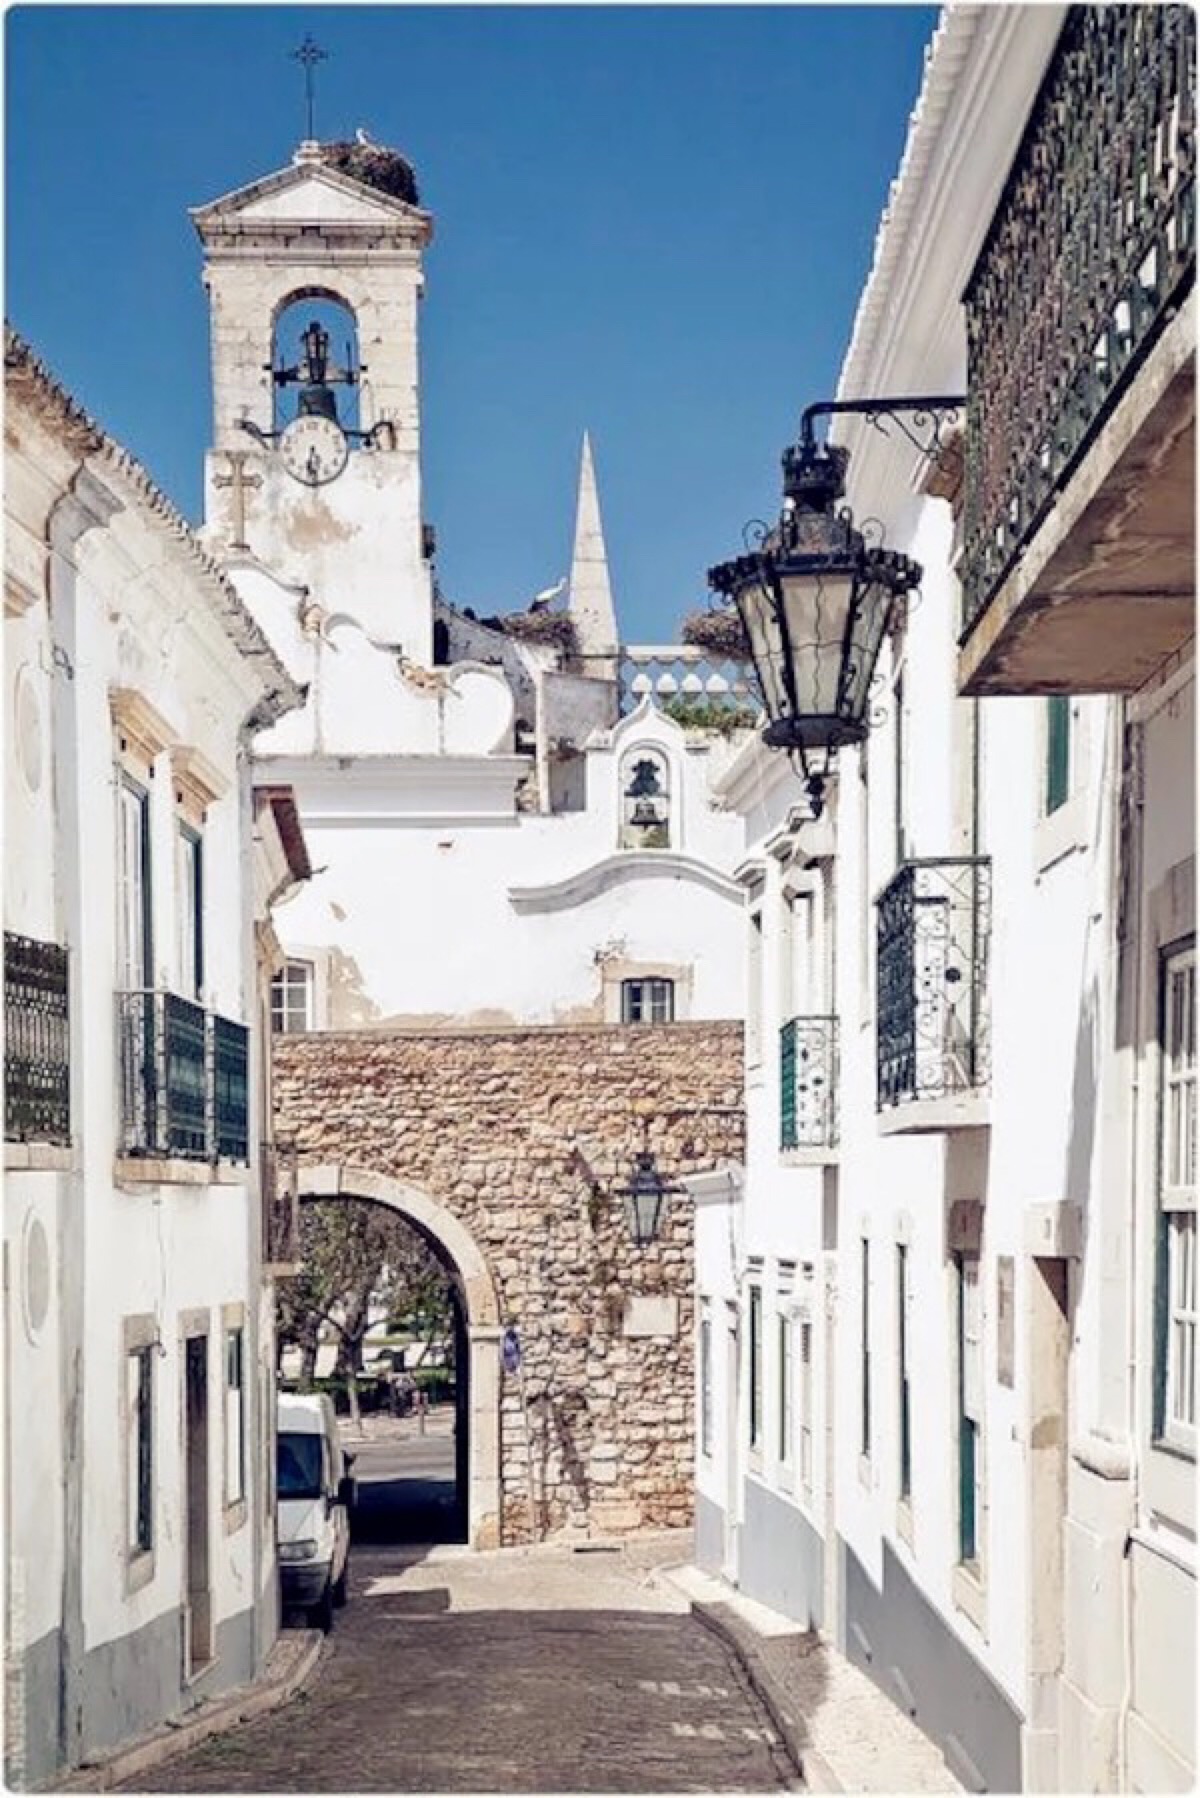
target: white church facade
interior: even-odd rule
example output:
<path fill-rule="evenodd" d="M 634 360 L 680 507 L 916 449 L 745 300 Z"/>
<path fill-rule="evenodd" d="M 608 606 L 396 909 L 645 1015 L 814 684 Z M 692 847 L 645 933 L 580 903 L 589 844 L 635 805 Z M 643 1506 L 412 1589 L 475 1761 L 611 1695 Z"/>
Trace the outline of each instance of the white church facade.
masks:
<path fill-rule="evenodd" d="M 710 785 L 752 716 L 742 669 L 716 666 L 694 648 L 622 645 L 610 585 L 591 448 L 585 439 L 570 577 L 524 615 L 482 620 L 441 594 L 421 499 L 418 328 L 425 251 L 433 231 L 405 159 L 385 149 L 302 143 L 289 167 L 195 210 L 212 316 L 214 440 L 207 459 L 205 539 L 308 697 L 305 706 L 258 739 L 257 780 L 294 787 L 316 873 L 279 922 L 290 964 L 277 989 L 276 1018 L 282 1028 L 410 1028 L 672 1021 L 739 1017 L 742 1006 L 735 821 L 713 806 Z"/>

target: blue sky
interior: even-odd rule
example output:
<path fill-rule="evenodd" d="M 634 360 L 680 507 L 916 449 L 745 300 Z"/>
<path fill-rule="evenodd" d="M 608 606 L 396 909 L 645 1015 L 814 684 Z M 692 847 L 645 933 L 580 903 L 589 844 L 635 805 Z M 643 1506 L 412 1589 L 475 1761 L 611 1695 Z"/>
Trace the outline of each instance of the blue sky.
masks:
<path fill-rule="evenodd" d="M 138 455 L 188 516 L 197 519 L 210 418 L 207 329 L 199 250 L 186 209 L 287 163 L 303 128 L 303 76 L 288 54 L 310 30 L 331 57 L 317 72 L 317 136 L 352 136 L 357 125 L 409 155 L 436 223 L 422 317 L 425 512 L 438 529 L 440 576 L 449 597 L 487 612 L 515 608 L 566 571 L 582 430 L 592 431 L 616 599 L 625 640 L 670 641 L 682 613 L 703 602 L 705 567 L 738 549 L 743 521 L 778 507 L 778 456 L 807 401 L 831 394 L 915 95 L 935 9 L 915 6 L 549 7 L 238 6 L 18 7 L 7 14 L 7 313 L 71 389 Z"/>

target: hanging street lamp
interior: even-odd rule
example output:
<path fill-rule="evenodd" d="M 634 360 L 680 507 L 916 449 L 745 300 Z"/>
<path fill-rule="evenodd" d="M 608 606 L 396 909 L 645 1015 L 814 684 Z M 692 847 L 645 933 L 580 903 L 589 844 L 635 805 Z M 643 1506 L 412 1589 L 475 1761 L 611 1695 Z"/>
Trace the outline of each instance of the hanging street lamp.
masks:
<path fill-rule="evenodd" d="M 716 593 L 737 605 L 769 721 L 762 735 L 766 744 L 788 751 L 797 761 L 815 818 L 822 814 L 826 785 L 838 747 L 863 741 L 870 725 L 869 698 L 879 652 L 896 603 L 919 586 L 923 571 L 913 559 L 881 547 L 878 526 L 856 528 L 849 506 L 843 505 L 849 450 L 816 438 L 813 421 L 819 416 L 855 412 L 884 430 L 881 419 L 890 418 L 924 455 L 938 459 L 943 426 L 954 421 L 964 402 L 954 397 L 817 402 L 804 411 L 800 440 L 783 454 L 784 500 L 778 524 L 746 527 L 747 552 L 708 571 L 709 584 Z M 920 440 L 901 420 L 899 413 L 914 414 L 916 425 L 931 425 L 929 441 Z"/>
<path fill-rule="evenodd" d="M 656 1239 L 665 1213 L 668 1194 L 681 1192 L 685 1189 L 679 1184 L 666 1182 L 660 1174 L 652 1151 L 644 1149 L 636 1154 L 632 1176 L 627 1186 L 616 1188 L 617 1195 L 622 1197 L 629 1229 L 636 1247 L 646 1247 Z"/>

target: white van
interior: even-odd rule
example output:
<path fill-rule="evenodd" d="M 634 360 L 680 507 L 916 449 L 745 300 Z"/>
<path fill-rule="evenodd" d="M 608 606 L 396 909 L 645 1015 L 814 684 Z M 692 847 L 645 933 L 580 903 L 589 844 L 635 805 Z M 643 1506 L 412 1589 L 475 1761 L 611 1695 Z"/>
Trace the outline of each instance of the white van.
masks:
<path fill-rule="evenodd" d="M 314 1621 L 327 1632 L 332 1626 L 334 1607 L 343 1605 L 347 1598 L 350 1538 L 349 1509 L 354 1501 L 354 1482 L 347 1471 L 354 1457 L 343 1455 L 333 1405 L 328 1395 L 279 1394 L 277 1412 L 277 1538 L 283 1606 L 307 1608 Z"/>

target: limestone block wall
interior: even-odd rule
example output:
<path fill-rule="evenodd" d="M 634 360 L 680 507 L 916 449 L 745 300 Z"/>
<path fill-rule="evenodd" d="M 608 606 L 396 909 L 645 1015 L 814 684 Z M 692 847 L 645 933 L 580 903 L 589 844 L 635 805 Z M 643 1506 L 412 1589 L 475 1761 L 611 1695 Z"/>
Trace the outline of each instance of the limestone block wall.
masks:
<path fill-rule="evenodd" d="M 502 1322 L 516 1326 L 522 1347 L 524 1386 L 510 1374 L 500 1382 L 501 1541 L 514 1544 L 540 1534 L 600 1535 L 689 1524 L 692 1512 L 693 1212 L 690 1198 L 673 1195 L 656 1242 L 637 1249 L 614 1187 L 627 1181 L 644 1140 L 665 1177 L 676 1178 L 743 1157 L 741 1024 L 707 1021 L 669 1026 L 552 1027 L 425 1033 L 322 1033 L 276 1039 L 277 1135 L 295 1140 L 301 1161 L 350 1165 L 415 1186 L 452 1212 L 469 1231 L 492 1273 Z"/>

